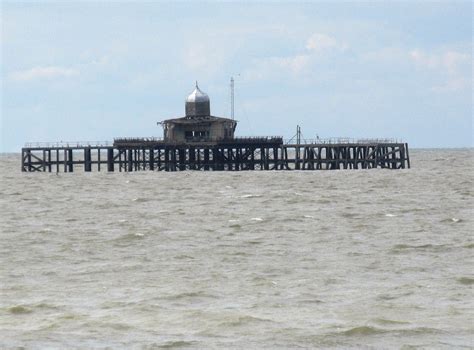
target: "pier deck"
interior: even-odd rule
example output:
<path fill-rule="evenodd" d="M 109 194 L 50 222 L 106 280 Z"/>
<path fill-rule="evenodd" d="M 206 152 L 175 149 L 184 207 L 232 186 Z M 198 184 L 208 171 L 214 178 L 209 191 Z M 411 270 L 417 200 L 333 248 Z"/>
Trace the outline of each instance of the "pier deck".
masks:
<path fill-rule="evenodd" d="M 102 142 L 62 143 L 44 143 L 28 144 L 22 149 L 21 168 L 22 172 L 73 172 L 77 170 L 90 171 L 128 172 L 148 170 L 155 171 L 175 171 L 194 170 L 217 171 L 274 170 L 322 170 L 382 168 L 391 169 L 402 169 L 410 167 L 408 148 L 406 143 L 389 140 L 318 140 L 296 143 L 284 143 L 282 137 L 254 137 L 250 138 L 238 138 L 221 141 L 207 141 L 193 140 L 182 143 L 168 143 L 156 138 L 127 138 L 115 139 L 114 143 Z"/>

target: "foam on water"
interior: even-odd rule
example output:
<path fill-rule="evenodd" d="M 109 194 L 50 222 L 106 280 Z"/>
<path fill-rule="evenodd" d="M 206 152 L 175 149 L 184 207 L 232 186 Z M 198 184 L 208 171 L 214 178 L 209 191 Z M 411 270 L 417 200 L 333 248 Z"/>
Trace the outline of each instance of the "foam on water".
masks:
<path fill-rule="evenodd" d="M 230 172 L 167 172 L 115 173 L 31 174 L 19 172 L 20 155 L 1 156 L 0 209 L 0 348 L 196 348 L 348 348 L 468 348 L 472 346 L 474 269 L 472 258 L 473 197 L 472 150 L 415 150 L 410 152 L 413 168 L 409 170 Z"/>

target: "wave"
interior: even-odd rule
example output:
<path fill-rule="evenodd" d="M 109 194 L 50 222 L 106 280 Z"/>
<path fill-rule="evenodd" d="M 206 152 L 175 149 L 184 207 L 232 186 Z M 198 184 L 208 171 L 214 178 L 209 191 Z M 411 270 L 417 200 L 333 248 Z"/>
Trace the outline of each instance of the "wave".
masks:
<path fill-rule="evenodd" d="M 14 306 L 7 309 L 8 312 L 12 314 L 28 314 L 33 312 L 33 310 L 27 307 L 20 305 L 16 305 L 18 306 Z"/>
<path fill-rule="evenodd" d="M 188 348 L 197 344 L 196 343 L 195 341 L 189 341 L 177 340 L 175 341 L 168 341 L 163 344 L 159 345 L 155 344 L 154 346 L 155 346 L 160 349 L 165 349 L 184 348 Z"/>
<path fill-rule="evenodd" d="M 215 299 L 218 297 L 217 296 L 201 291 L 198 291 L 194 292 L 184 292 L 163 297 L 163 299 L 168 300 L 179 300 L 193 298 L 206 298 Z"/>
<path fill-rule="evenodd" d="M 403 321 L 399 321 L 387 319 L 381 318 L 377 318 L 373 320 L 376 323 L 383 325 L 397 325 L 406 324 L 410 324 L 409 322 Z"/>
<path fill-rule="evenodd" d="M 255 323 L 270 322 L 275 322 L 271 320 L 248 315 L 242 315 L 238 316 L 232 316 L 227 319 L 220 322 L 220 326 L 231 327 L 236 327 Z"/>
<path fill-rule="evenodd" d="M 371 336 L 384 335 L 389 333 L 398 336 L 410 336 L 424 334 L 434 334 L 445 333 L 438 329 L 430 328 L 426 327 L 422 327 L 399 329 L 387 329 L 370 326 L 359 326 L 337 333 L 344 336 Z"/>
<path fill-rule="evenodd" d="M 139 197 L 137 198 L 133 198 L 132 201 L 134 202 L 143 203 L 151 201 L 151 199 L 147 198 L 143 198 Z"/>
<path fill-rule="evenodd" d="M 474 284 L 474 278 L 470 277 L 459 277 L 461 278 L 457 278 L 457 282 L 464 285 L 470 285 Z"/>
<path fill-rule="evenodd" d="M 451 246 L 443 244 L 438 245 L 430 244 L 417 245 L 399 244 L 395 244 L 391 249 L 391 251 L 396 253 L 405 251 L 416 250 L 425 250 L 440 251 L 447 250 L 451 248 Z"/>
<path fill-rule="evenodd" d="M 347 330 L 342 332 L 341 334 L 345 336 L 353 336 L 368 335 L 372 335 L 383 334 L 389 331 L 386 330 L 369 326 L 359 326 Z"/>
<path fill-rule="evenodd" d="M 119 242 L 125 242 L 129 241 L 140 240 L 144 238 L 145 236 L 145 234 L 137 232 L 138 233 L 129 233 L 118 237 L 112 240 L 112 241 Z"/>
<path fill-rule="evenodd" d="M 453 218 L 448 218 L 441 220 L 440 221 L 440 222 L 445 223 L 456 223 L 463 222 L 463 220 L 459 218 L 451 217 Z"/>

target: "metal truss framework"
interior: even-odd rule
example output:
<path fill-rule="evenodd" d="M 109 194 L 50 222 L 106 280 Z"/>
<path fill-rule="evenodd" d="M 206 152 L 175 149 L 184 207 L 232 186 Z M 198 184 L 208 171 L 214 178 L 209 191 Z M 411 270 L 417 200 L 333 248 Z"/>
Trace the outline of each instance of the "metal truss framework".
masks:
<path fill-rule="evenodd" d="M 176 171 L 193 170 L 216 171 L 275 170 L 322 170 L 382 168 L 393 169 L 402 169 L 410 167 L 407 143 L 379 143 L 309 144 L 284 144 L 267 141 L 263 142 L 216 144 L 212 145 L 202 144 L 167 145 L 162 143 L 141 145 L 135 144 L 120 146 L 95 146 L 26 147 L 22 149 L 21 170 L 25 172 L 72 172 L 77 169 L 89 172 L 94 170 L 128 172 L 148 170 L 155 171 Z"/>

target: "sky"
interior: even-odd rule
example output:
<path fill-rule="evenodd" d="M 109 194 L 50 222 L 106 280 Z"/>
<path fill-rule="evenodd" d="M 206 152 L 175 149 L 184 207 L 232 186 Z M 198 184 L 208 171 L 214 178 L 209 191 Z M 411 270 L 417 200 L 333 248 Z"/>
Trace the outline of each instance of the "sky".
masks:
<path fill-rule="evenodd" d="M 472 42 L 472 5 L 471 1 L 299 2 L 129 2 L 125 1 L 25 2 L 1 1 L 1 133 L 0 152 L 19 152 L 26 142 L 70 141 L 104 141 L 126 136 L 163 136 L 159 121 L 184 115 L 184 101 L 197 80 L 201 89 L 210 96 L 212 115 L 226 117 L 230 115 L 230 76 L 235 78 L 235 118 L 239 121 L 236 132 L 237 136 L 293 136 L 297 125 L 301 125 L 303 137 L 397 138 L 419 148 L 473 147 Z"/>

